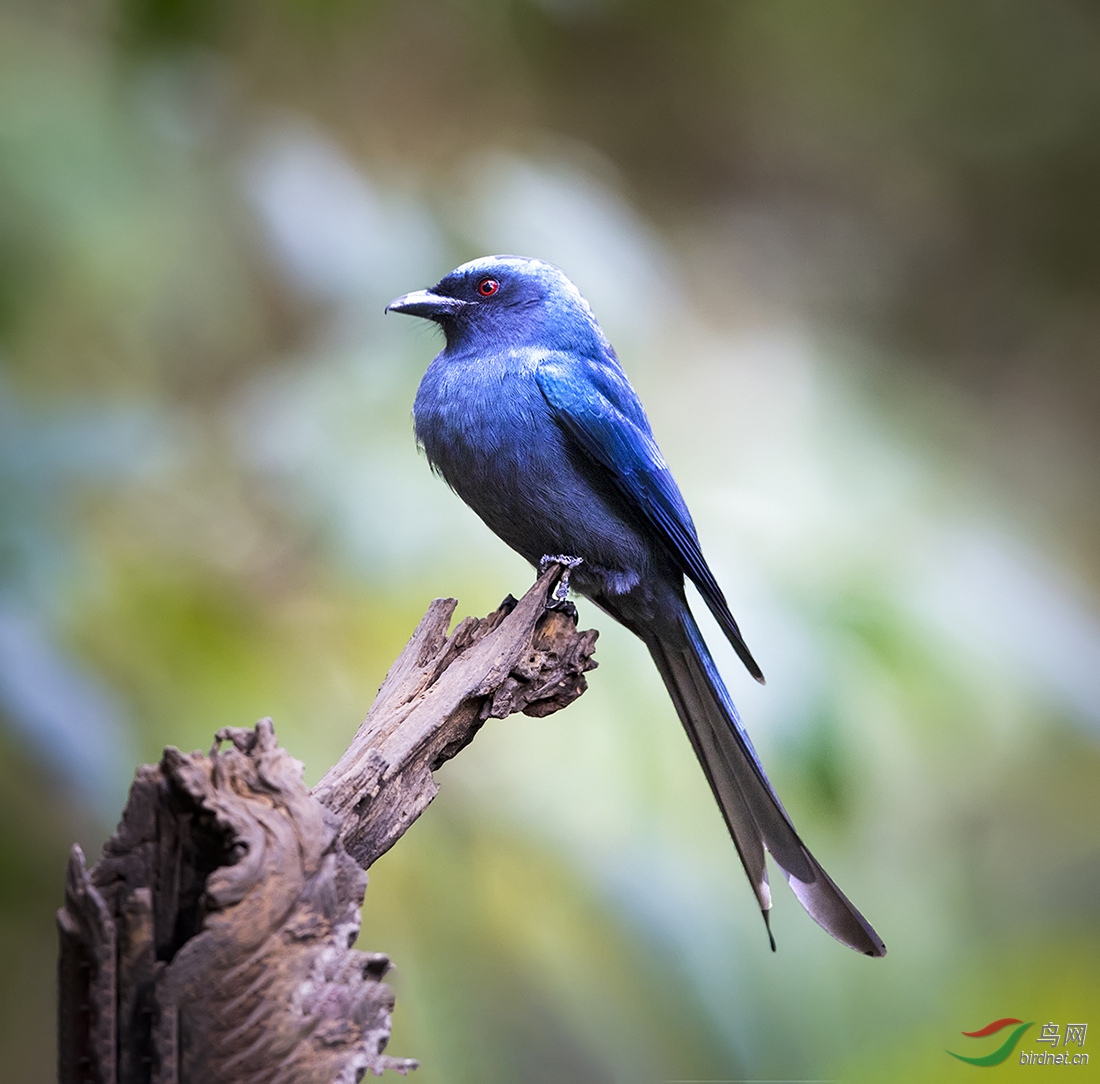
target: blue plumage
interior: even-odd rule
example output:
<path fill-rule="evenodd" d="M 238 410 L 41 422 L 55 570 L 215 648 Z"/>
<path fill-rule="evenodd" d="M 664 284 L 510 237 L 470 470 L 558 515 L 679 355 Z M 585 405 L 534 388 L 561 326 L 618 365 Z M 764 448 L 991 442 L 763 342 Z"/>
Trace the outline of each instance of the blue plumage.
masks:
<path fill-rule="evenodd" d="M 585 300 L 561 271 L 543 261 L 507 256 L 481 258 L 456 269 L 431 289 L 398 297 L 388 309 L 431 319 L 443 328 L 447 345 L 428 367 L 413 405 L 416 434 L 431 464 L 497 535 L 535 565 L 547 554 L 572 554 L 584 561 L 572 572 L 572 585 L 639 636 L 649 648 L 708 779 L 767 921 L 771 902 L 763 850 L 770 851 L 808 912 L 837 939 L 870 956 L 886 953 L 881 939 L 828 877 L 799 838 L 766 777 L 687 604 L 683 578 L 691 578 L 752 676 L 764 679 L 703 556 L 687 506 L 659 450 L 641 404 Z"/>

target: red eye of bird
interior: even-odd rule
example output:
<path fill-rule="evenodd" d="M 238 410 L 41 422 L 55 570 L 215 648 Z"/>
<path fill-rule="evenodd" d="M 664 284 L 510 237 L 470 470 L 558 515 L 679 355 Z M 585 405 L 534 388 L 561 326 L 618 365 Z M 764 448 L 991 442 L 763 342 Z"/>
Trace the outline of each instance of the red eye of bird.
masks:
<path fill-rule="evenodd" d="M 497 293 L 501 284 L 490 276 L 479 281 L 477 285 L 477 289 L 480 295 L 484 297 L 490 297 Z"/>

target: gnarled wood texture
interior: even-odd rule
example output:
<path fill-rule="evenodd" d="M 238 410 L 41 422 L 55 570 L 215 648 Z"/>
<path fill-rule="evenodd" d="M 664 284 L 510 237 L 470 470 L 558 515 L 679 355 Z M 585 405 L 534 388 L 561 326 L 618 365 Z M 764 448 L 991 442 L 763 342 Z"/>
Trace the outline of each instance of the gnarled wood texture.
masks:
<path fill-rule="evenodd" d="M 389 966 L 388 957 L 354 950 L 368 865 L 396 841 L 439 790 L 431 772 L 468 744 L 485 720 L 519 711 L 540 717 L 565 706 L 583 692 L 597 633 L 577 631 L 573 608 L 547 606 L 562 569 L 553 564 L 518 604 L 511 598 L 486 619 L 467 618 L 448 636 L 455 600 L 435 600 L 387 677 L 370 712 L 346 753 L 311 794 L 302 782 L 302 765 L 277 746 L 271 721 L 219 731 L 209 756 L 167 748 L 160 765 L 139 768 L 119 827 L 90 872 L 78 846 L 73 849 L 59 922 L 59 1079 L 65 1084 L 350 1084 L 365 1072 L 406 1071 L 417 1063 L 384 1055 L 394 998 L 382 978 Z"/>

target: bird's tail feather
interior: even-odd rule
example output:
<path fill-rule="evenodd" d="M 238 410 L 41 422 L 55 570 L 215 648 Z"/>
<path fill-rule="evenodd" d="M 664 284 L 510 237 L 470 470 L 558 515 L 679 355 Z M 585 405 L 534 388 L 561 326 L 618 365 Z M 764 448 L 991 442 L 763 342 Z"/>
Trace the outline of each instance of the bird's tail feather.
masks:
<path fill-rule="evenodd" d="M 766 776 L 691 613 L 685 608 L 681 622 L 686 639 L 675 644 L 664 638 L 646 637 L 646 642 L 670 694 L 723 815 L 767 923 L 771 901 L 764 852 L 768 850 L 784 872 L 798 899 L 814 920 L 839 941 L 868 956 L 885 956 L 886 947 L 875 931 L 830 878 L 802 842 Z"/>

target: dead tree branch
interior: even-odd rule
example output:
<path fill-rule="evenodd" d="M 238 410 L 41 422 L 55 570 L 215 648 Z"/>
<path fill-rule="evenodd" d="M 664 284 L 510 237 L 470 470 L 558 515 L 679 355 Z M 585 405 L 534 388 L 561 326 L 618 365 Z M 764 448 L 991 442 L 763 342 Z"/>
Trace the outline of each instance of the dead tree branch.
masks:
<path fill-rule="evenodd" d="M 351 747 L 311 793 L 301 781 L 302 766 L 277 745 L 270 719 L 252 729 L 219 730 L 209 756 L 167 748 L 160 765 L 139 768 L 120 825 L 90 871 L 78 846 L 70 859 L 64 907 L 59 911 L 59 1079 L 64 1084 L 349 1084 L 366 1072 L 407 1071 L 415 1062 L 385 1056 L 394 997 L 382 978 L 390 965 L 386 955 L 354 951 L 369 865 L 397 841 L 439 790 L 432 772 L 468 744 L 485 720 L 520 712 L 541 717 L 565 706 L 584 691 L 597 633 L 577 631 L 574 612 L 547 604 L 563 569 L 554 564 L 518 603 L 510 598 L 486 619 L 467 618 L 448 636 L 455 600 L 435 600 L 392 668 Z"/>

